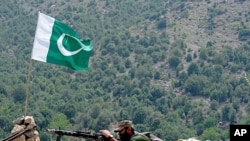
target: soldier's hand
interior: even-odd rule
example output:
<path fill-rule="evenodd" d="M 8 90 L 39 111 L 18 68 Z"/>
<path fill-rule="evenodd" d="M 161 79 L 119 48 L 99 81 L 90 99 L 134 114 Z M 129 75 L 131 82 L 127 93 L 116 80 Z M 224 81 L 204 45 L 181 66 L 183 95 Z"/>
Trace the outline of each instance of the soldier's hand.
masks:
<path fill-rule="evenodd" d="M 110 131 L 106 130 L 100 130 L 100 132 L 104 137 L 109 138 L 111 134 Z"/>

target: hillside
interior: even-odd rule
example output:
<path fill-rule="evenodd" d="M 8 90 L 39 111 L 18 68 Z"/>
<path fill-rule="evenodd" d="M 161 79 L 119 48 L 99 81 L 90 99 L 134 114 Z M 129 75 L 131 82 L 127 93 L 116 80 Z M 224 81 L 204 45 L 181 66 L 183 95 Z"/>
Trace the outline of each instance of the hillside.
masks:
<path fill-rule="evenodd" d="M 24 108 L 28 86 L 29 101 L 28 108 L 28 115 L 32 115 L 36 120 L 41 138 L 41 140 L 52 140 L 56 138 L 46 132 L 46 128 L 58 128 L 68 130 L 92 130 L 96 131 L 107 128 L 112 130 L 115 123 L 123 118 L 133 120 L 137 131 L 150 131 L 165 140 L 174 141 L 180 138 L 196 137 L 202 140 L 228 140 L 229 124 L 250 124 L 250 93 L 250 88 L 247 82 L 249 75 L 250 67 L 249 63 L 250 59 L 250 1 L 242 0 L 160 0 L 156 1 L 144 0 L 128 0 L 124 1 L 104 0 L 59 0 L 55 1 L 47 0 L 9 0 L 0 6 L 0 55 L 1 59 L 0 75 L 1 79 L 0 84 L 0 139 L 8 136 L 12 128 L 12 120 L 24 114 Z M 78 33 L 81 38 L 91 38 L 94 45 L 93 53 L 90 59 L 90 71 L 74 71 L 62 66 L 33 61 L 30 69 L 30 58 L 38 15 L 38 11 L 55 18 L 69 25 Z M 30 82 L 27 78 L 28 71 L 31 71 Z M 66 137 L 65 140 L 75 140 Z"/>

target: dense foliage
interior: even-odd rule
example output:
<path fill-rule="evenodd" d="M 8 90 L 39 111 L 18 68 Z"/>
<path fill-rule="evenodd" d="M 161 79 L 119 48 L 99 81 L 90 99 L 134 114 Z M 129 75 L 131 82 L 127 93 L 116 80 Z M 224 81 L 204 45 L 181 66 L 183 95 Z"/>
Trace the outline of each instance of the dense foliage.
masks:
<path fill-rule="evenodd" d="M 55 1 L 35 0 L 9 0 L 0 5 L 0 65 L 0 104 L 0 139 L 8 136 L 12 128 L 12 120 L 25 114 L 25 101 L 28 93 L 28 114 L 35 118 L 42 141 L 49 140 L 54 137 L 48 134 L 45 130 L 51 128 L 70 130 L 82 130 L 89 129 L 98 132 L 99 129 L 112 129 L 112 125 L 118 121 L 124 119 L 134 120 L 136 131 L 150 131 L 167 141 L 196 136 L 203 140 L 224 140 L 228 139 L 229 124 L 244 123 L 250 124 L 250 87 L 247 80 L 250 69 L 249 63 L 250 59 L 250 18 L 249 11 L 242 6 L 250 6 L 250 1 L 239 1 L 231 2 L 232 7 L 225 8 L 226 1 L 220 2 L 209 0 L 203 0 L 192 2 L 185 0 L 159 0 L 155 1 L 147 0 L 124 0 L 120 1 L 110 0 L 59 0 Z M 90 60 L 90 71 L 74 71 L 64 67 L 30 60 L 31 53 L 36 25 L 38 10 L 72 26 L 82 38 L 92 38 L 94 45 L 94 50 Z M 188 24 L 193 19 L 198 19 L 196 30 L 188 32 Z M 201 7 L 207 11 L 204 16 L 199 17 L 199 11 L 193 15 L 193 11 Z M 230 8 L 235 8 L 237 15 L 230 14 Z M 233 32 L 233 34 L 224 35 L 225 31 Z"/>

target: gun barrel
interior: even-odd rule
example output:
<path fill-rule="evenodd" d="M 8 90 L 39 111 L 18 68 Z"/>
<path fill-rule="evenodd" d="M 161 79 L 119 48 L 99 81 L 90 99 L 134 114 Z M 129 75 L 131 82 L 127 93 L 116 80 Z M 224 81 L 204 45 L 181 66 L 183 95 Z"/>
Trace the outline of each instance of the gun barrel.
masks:
<path fill-rule="evenodd" d="M 29 128 L 25 129 L 10 136 L 2 140 L 3 141 L 11 141 L 18 137 L 22 135 L 26 132 L 28 132 L 32 130 L 33 129 L 27 129 Z"/>
<path fill-rule="evenodd" d="M 74 131 L 59 130 L 53 129 L 47 129 L 48 132 L 56 134 L 59 136 L 64 136 L 62 135 L 75 137 L 89 139 L 100 140 L 101 137 L 102 139 L 102 135 L 98 134 L 91 134 L 90 132 Z"/>

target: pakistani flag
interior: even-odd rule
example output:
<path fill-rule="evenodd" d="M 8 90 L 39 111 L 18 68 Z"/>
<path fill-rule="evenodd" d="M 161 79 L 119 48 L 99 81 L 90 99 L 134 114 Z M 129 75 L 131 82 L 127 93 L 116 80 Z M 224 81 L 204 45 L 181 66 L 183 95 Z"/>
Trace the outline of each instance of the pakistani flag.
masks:
<path fill-rule="evenodd" d="M 46 62 L 54 64 L 61 65 L 68 67 L 74 70 L 88 70 L 88 64 L 92 49 L 92 42 L 88 39 L 84 40 L 80 40 L 76 32 L 71 28 L 64 23 L 60 22 L 55 19 L 44 14 L 39 12 L 39 14 L 37 26 L 34 41 L 31 58 L 38 61 Z"/>

